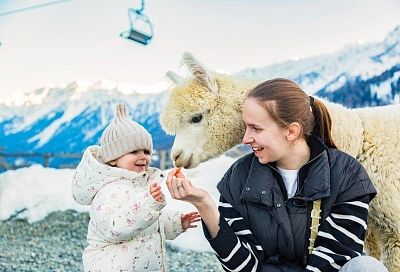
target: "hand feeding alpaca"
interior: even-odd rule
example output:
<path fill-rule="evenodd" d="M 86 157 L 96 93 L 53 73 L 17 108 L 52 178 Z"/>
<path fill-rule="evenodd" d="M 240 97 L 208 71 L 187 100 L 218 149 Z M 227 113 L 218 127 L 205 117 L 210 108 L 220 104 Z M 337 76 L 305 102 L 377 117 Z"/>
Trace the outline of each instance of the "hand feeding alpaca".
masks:
<path fill-rule="evenodd" d="M 382 260 L 391 272 L 400 271 L 400 204 L 399 196 L 400 192 L 400 105 L 358 109 L 348 109 L 340 105 L 322 100 L 327 107 L 332 117 L 332 131 L 334 140 L 339 149 L 357 158 L 366 169 L 378 192 L 377 196 L 371 203 L 368 224 L 368 233 L 365 246 L 368 254 Z M 245 129 L 241 115 L 242 105 L 247 92 L 259 82 L 246 80 L 227 75 L 210 72 L 189 53 L 185 53 L 183 59 L 193 76 L 185 79 L 171 72 L 167 74 L 176 84 L 170 92 L 170 97 L 160 117 L 161 124 L 168 133 L 176 135 L 172 151 L 172 157 L 177 166 L 188 168 L 196 167 L 199 163 L 219 155 L 241 142 Z"/>

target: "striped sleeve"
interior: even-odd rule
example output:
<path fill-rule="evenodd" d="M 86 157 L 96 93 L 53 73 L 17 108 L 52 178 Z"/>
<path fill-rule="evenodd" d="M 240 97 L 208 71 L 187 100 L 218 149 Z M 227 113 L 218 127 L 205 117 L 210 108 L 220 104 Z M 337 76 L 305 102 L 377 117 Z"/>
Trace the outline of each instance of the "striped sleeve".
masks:
<path fill-rule="evenodd" d="M 263 257 L 263 249 L 255 239 L 243 217 L 226 201 L 221 196 L 218 207 L 220 214 L 220 220 L 219 224 L 220 228 L 216 237 L 212 239 L 209 234 L 206 227 L 203 222 L 203 227 L 204 233 L 215 253 L 225 271 L 244 271 L 255 272 L 261 265 Z"/>
<path fill-rule="evenodd" d="M 305 271 L 324 272 L 339 271 L 346 262 L 353 258 L 361 255 L 363 249 L 367 226 L 367 220 L 370 197 L 367 195 L 358 198 L 351 201 L 334 204 L 330 213 L 326 219 L 321 225 L 315 242 L 315 246 L 313 251 L 309 258 L 308 264 Z"/>

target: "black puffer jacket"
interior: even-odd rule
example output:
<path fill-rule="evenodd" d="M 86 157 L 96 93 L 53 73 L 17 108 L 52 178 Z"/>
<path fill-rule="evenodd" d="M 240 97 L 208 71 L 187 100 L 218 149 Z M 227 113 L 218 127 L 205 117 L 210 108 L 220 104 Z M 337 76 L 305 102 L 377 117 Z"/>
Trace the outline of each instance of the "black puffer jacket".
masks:
<path fill-rule="evenodd" d="M 336 271 L 351 258 L 358 256 L 362 251 L 366 228 L 369 201 L 375 196 L 376 192 L 366 172 L 359 162 L 349 155 L 334 149 L 329 149 L 314 137 L 309 143 L 311 150 L 311 160 L 299 170 L 299 185 L 295 196 L 289 200 L 282 179 L 275 167 L 274 163 L 264 165 L 252 154 L 245 156 L 232 165 L 218 185 L 221 196 L 219 208 L 221 214 L 219 234 L 211 240 L 206 229 L 205 233 L 223 266 L 227 270 L 238 269 L 244 271 L 274 271 Z M 313 203 L 316 199 L 322 199 L 322 213 L 321 224 L 313 253 L 308 256 L 311 219 L 310 215 Z"/>

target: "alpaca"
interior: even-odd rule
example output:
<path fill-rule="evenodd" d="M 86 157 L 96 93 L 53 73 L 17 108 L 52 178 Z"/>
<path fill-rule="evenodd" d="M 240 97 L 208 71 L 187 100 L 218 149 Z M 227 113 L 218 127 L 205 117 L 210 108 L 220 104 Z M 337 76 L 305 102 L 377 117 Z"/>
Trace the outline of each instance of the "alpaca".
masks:
<path fill-rule="evenodd" d="M 320 99 L 327 106 L 332 118 L 332 132 L 334 140 L 339 149 L 358 159 L 366 169 L 378 192 L 377 196 L 371 203 L 365 247 L 368 254 L 381 260 L 390 272 L 400 272 L 400 120 L 400 105 L 355 109 L 348 109 L 340 105 Z M 167 133 L 175 135 L 175 139 L 172 149 L 171 155 L 177 167 L 191 168 L 195 167 L 200 163 L 223 153 L 241 142 L 245 129 L 241 116 L 242 104 L 248 91 L 259 83 L 258 82 L 209 71 L 189 53 L 184 53 L 183 60 L 193 77 L 184 78 L 172 72 L 168 72 L 167 76 L 176 84 L 169 92 L 169 98 L 160 116 L 160 121 L 163 128 Z"/>

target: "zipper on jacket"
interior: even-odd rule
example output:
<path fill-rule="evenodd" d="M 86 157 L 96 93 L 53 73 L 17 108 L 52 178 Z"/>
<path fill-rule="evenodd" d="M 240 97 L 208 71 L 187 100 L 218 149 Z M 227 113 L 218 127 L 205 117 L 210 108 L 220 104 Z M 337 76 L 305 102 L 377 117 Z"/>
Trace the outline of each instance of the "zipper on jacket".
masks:
<path fill-rule="evenodd" d="M 269 164 L 266 164 L 268 167 L 275 171 L 275 175 L 276 173 L 278 178 L 277 177 L 278 184 L 282 192 L 285 202 L 288 200 L 288 195 L 287 190 L 282 177 L 278 170 L 273 166 Z M 299 170 L 299 172 L 297 178 L 297 186 L 296 191 L 294 195 L 294 197 L 298 194 L 301 188 L 300 187 L 300 182 L 299 178 L 301 171 L 304 167 L 306 167 L 320 157 L 325 152 L 322 152 L 304 164 Z M 302 187 L 304 187 L 306 180 L 305 178 L 304 181 L 302 185 Z"/>
<path fill-rule="evenodd" d="M 325 152 L 321 152 L 321 153 L 309 161 L 300 168 L 298 177 L 298 179 L 301 172 L 301 169 L 304 167 L 309 166 L 309 164 L 310 164 L 322 155 Z M 301 190 L 305 185 L 307 178 L 304 178 L 304 183 L 303 181 L 302 185 L 300 189 L 300 182 L 298 182 L 297 187 L 297 189 L 295 195 L 297 195 L 300 190 L 301 192 Z M 325 151 L 328 153 L 326 150 Z"/>

